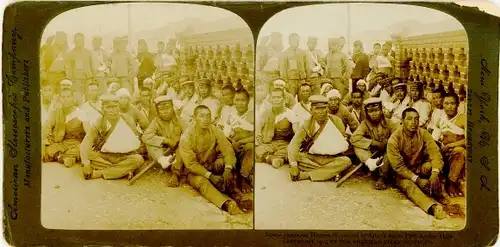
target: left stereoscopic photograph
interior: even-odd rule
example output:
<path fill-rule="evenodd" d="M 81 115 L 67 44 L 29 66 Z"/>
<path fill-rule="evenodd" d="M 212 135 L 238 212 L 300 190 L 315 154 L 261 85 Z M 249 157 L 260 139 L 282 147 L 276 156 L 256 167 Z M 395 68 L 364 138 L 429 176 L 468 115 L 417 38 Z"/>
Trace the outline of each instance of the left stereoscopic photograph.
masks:
<path fill-rule="evenodd" d="M 46 229 L 121 229 L 253 229 L 253 169 L 254 129 L 253 96 L 254 72 L 253 35 L 247 24 L 237 15 L 224 9 L 194 4 L 142 3 L 138 4 L 110 4 L 89 6 L 67 11 L 55 17 L 45 28 L 40 46 L 40 65 L 42 136 L 42 176 L 41 223 Z"/>

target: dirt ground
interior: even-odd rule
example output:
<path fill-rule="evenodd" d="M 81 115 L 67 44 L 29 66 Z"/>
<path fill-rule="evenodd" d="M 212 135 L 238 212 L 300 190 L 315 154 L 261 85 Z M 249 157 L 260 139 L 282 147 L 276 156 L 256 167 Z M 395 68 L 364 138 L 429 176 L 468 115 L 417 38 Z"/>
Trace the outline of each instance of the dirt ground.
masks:
<path fill-rule="evenodd" d="M 337 189 L 334 182 L 314 182 L 309 181 L 291 182 L 288 173 L 288 166 L 275 169 L 269 165 L 258 162 L 255 167 L 256 171 L 255 200 L 255 229 L 311 229 L 332 230 L 336 229 L 353 230 L 461 230 L 465 225 L 465 218 L 449 218 L 442 220 L 437 220 L 423 211 L 406 198 L 404 194 L 392 187 L 383 191 L 378 191 L 373 188 L 373 182 L 371 176 L 362 176 L 355 174 Z M 458 204 L 464 210 L 465 198 L 453 198 L 452 202 Z"/>
<path fill-rule="evenodd" d="M 54 229 L 90 229 L 101 230 L 105 229 L 120 230 L 159 229 L 253 229 L 253 212 L 242 215 L 232 216 L 213 205 L 188 185 L 184 184 L 177 188 L 170 188 L 166 186 L 167 173 L 158 168 L 152 169 L 129 187 L 126 180 L 105 180 L 101 179 L 85 181 L 80 174 L 80 167 L 66 168 L 62 165 L 57 163 L 43 163 L 42 168 L 42 195 L 41 220 L 44 227 Z"/>

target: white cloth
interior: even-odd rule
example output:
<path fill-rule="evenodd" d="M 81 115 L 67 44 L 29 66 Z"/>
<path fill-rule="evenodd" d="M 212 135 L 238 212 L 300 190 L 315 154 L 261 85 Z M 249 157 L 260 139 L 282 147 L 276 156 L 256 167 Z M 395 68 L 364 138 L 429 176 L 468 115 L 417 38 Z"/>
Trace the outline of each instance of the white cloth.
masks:
<path fill-rule="evenodd" d="M 101 102 L 97 100 L 96 104 L 93 104 L 89 101 L 85 102 L 80 108 L 81 113 L 80 118 L 82 121 L 87 122 L 95 126 L 95 124 L 102 114 L 100 111 L 102 111 L 101 106 Z"/>
<path fill-rule="evenodd" d="M 241 116 L 238 115 L 237 111 L 233 111 L 235 112 L 231 112 L 227 119 L 227 120 L 223 126 L 224 126 L 223 131 L 226 137 L 232 137 L 234 133 L 234 129 L 239 128 L 249 131 L 254 131 L 254 125 L 250 123 L 245 119 L 248 115 L 250 111 L 248 111 L 244 114 Z"/>
<path fill-rule="evenodd" d="M 311 104 L 309 103 L 305 105 L 305 108 L 300 102 L 296 104 L 295 105 L 292 109 L 291 109 L 297 117 L 298 121 L 301 125 L 308 119 L 311 118 L 310 110 L 311 108 Z"/>
<path fill-rule="evenodd" d="M 82 116 L 82 113 L 78 107 L 75 107 L 75 108 L 71 113 L 66 116 L 65 122 L 67 123 L 72 120 L 76 118 L 80 119 L 81 121 L 83 120 L 81 116 Z"/>
<path fill-rule="evenodd" d="M 462 128 L 458 127 L 455 123 L 455 122 L 462 114 L 458 113 L 454 118 L 450 119 L 449 120 L 447 114 L 443 114 L 436 125 L 436 127 L 433 132 L 432 134 L 433 138 L 437 141 L 441 138 L 443 133 L 446 132 L 450 132 L 454 134 L 461 135 L 465 135 L 465 130 Z"/>
<path fill-rule="evenodd" d="M 376 59 L 378 68 L 392 68 L 392 65 L 390 61 L 387 57 L 379 55 Z"/>
<path fill-rule="evenodd" d="M 126 123 L 123 119 L 120 118 L 115 127 L 113 131 L 110 135 L 107 140 L 101 148 L 101 152 L 114 153 L 128 153 L 138 149 L 141 143 L 139 139 L 132 130 Z"/>
<path fill-rule="evenodd" d="M 235 113 L 237 112 L 235 107 L 233 106 L 224 105 L 221 110 L 220 117 L 218 123 L 220 125 L 228 124 L 227 123 L 228 119 L 230 115 Z"/>
<path fill-rule="evenodd" d="M 429 124 L 428 129 L 432 129 L 436 128 L 437 125 L 443 115 L 445 115 L 445 113 L 443 109 L 434 109 L 434 110 L 431 115 L 431 119 Z"/>
<path fill-rule="evenodd" d="M 284 119 L 288 119 L 292 124 L 294 123 L 298 123 L 299 121 L 297 117 L 294 112 L 287 108 L 285 108 L 284 112 L 283 112 L 275 117 L 275 124 L 279 122 Z"/>
<path fill-rule="evenodd" d="M 430 113 L 432 107 L 430 103 L 426 100 L 422 99 L 420 100 L 419 100 L 413 104 L 413 108 L 419 113 L 419 125 L 422 126 L 426 124 L 429 121 Z"/>
<path fill-rule="evenodd" d="M 328 120 L 323 130 L 313 144 L 309 150 L 309 154 L 330 155 L 336 155 L 345 152 L 349 148 L 349 144 L 346 140 L 342 134 L 333 123 L 331 120 Z M 318 123 L 315 123 L 315 131 L 317 131 L 320 127 Z"/>
<path fill-rule="evenodd" d="M 382 163 L 379 165 L 375 164 L 383 157 L 380 157 L 376 159 L 371 158 L 366 161 L 365 164 L 370 170 L 370 171 L 374 171 L 375 170 L 384 164 Z"/>

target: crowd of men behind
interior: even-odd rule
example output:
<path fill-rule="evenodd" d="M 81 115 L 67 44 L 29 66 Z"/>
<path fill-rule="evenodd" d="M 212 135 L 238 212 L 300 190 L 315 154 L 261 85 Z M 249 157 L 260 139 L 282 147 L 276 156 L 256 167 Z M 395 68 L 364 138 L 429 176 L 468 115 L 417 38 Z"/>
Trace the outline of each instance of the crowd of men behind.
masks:
<path fill-rule="evenodd" d="M 299 49 L 300 36 L 292 33 L 289 37 L 289 48 L 282 51 L 281 34 L 275 33 L 270 36 L 266 50 L 258 59 L 258 80 L 256 84 L 256 162 L 263 162 L 278 168 L 288 163 L 290 167 L 290 177 L 292 181 L 306 180 L 317 181 L 338 180 L 352 164 L 362 163 L 376 178 L 375 189 L 384 190 L 390 185 L 395 185 L 412 201 L 423 210 L 439 219 L 445 218 L 447 214 L 443 205 L 450 203 L 450 197 L 463 196 L 465 192 L 466 123 L 465 106 L 465 86 L 456 91 L 451 83 L 446 88 L 441 81 L 426 83 L 417 78 L 402 79 L 394 76 L 394 53 L 391 42 L 373 44 L 373 54 L 365 54 L 361 41 L 355 41 L 351 59 L 341 51 L 345 43 L 344 39 L 329 39 L 329 52 L 324 56 L 316 49 L 317 38 L 309 37 L 307 41 L 308 50 Z"/>
<path fill-rule="evenodd" d="M 67 34 L 58 31 L 40 49 L 41 63 L 42 148 L 43 162 L 57 162 L 69 167 L 80 163 L 84 179 L 109 179 L 132 178 L 147 161 L 156 162 L 171 173 L 166 184 L 171 187 L 177 187 L 184 180 L 212 203 L 231 214 L 239 214 L 252 208 L 253 202 L 242 195 L 252 191 L 254 181 L 253 168 L 254 131 L 253 90 L 247 85 L 229 81 L 225 83 L 207 78 L 196 78 L 191 74 L 180 74 L 177 40 L 168 40 L 167 45 L 160 40 L 156 54 L 149 52 L 146 40 L 138 40 L 137 55 L 127 50 L 127 37 L 118 37 L 113 40 L 113 52 L 102 49 L 102 37 L 92 37 L 92 49 L 85 48 L 85 36 L 81 32 L 73 36 L 74 47 L 69 50 Z"/>

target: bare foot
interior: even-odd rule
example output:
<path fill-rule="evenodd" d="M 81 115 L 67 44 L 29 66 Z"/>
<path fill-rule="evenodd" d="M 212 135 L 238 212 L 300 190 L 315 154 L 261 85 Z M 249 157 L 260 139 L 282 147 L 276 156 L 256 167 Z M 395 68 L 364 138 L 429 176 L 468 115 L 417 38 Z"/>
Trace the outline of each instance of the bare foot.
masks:
<path fill-rule="evenodd" d="M 433 210 L 433 214 L 436 219 L 442 219 L 446 218 L 447 215 L 442 206 L 438 204 L 432 206 Z"/>
<path fill-rule="evenodd" d="M 167 182 L 167 186 L 170 187 L 178 187 L 179 185 L 179 178 L 177 174 L 173 173 L 169 178 Z"/>
<path fill-rule="evenodd" d="M 284 165 L 284 160 L 280 158 L 276 158 L 272 160 L 272 166 L 277 169 Z"/>
<path fill-rule="evenodd" d="M 65 167 L 69 168 L 74 166 L 76 162 L 76 159 L 73 157 L 67 157 L 63 159 L 63 164 L 64 162 Z"/>
<path fill-rule="evenodd" d="M 452 198 L 456 197 L 458 193 L 456 186 L 454 182 L 448 180 L 447 182 L 446 191 L 449 195 Z"/>
<path fill-rule="evenodd" d="M 248 183 L 246 178 L 241 178 L 241 192 L 245 194 L 246 193 L 250 193 L 252 190 L 252 188 L 250 184 Z"/>
<path fill-rule="evenodd" d="M 387 189 L 387 186 L 383 178 L 379 178 L 376 183 L 375 185 L 375 189 L 378 190 L 383 190 Z"/>
<path fill-rule="evenodd" d="M 86 174 L 85 177 L 86 180 L 91 179 L 95 179 L 102 178 L 103 176 L 102 172 L 98 170 L 93 170 L 89 173 L 91 174 Z"/>
<path fill-rule="evenodd" d="M 230 200 L 225 203 L 226 205 L 227 212 L 231 215 L 243 214 L 243 213 L 234 200 Z"/>

